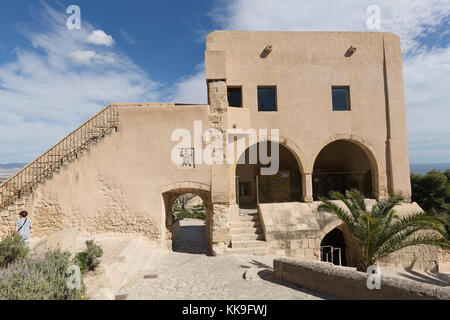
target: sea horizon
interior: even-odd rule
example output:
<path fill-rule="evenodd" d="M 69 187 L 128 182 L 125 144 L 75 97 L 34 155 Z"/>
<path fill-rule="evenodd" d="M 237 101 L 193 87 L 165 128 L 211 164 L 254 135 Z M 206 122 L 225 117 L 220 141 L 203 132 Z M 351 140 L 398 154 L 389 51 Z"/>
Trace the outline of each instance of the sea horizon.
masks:
<path fill-rule="evenodd" d="M 450 163 L 415 163 L 417 164 L 411 163 L 410 166 L 410 172 L 416 174 L 424 175 L 428 173 L 429 171 L 434 170 L 438 170 L 442 172 L 448 169 L 450 169 Z"/>

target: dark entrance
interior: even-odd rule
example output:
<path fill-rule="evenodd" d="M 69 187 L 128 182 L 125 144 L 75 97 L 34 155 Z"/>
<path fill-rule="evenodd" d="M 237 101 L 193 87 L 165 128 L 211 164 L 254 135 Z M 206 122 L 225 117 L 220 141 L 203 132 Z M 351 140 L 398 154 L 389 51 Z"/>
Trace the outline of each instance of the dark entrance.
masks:
<path fill-rule="evenodd" d="M 342 231 L 336 228 L 335 228 L 324 237 L 321 243 L 321 261 L 326 261 L 331 262 L 336 265 L 339 265 L 339 250 L 340 248 L 341 266 L 347 266 L 346 255 L 346 245 L 344 235 Z"/>

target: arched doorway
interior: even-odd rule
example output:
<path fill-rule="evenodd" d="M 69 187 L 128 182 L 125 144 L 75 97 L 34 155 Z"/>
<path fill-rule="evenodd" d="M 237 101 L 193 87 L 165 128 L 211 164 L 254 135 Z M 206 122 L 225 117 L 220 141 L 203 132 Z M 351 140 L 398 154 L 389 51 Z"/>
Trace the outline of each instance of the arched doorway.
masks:
<path fill-rule="evenodd" d="M 346 255 L 346 247 L 344 235 L 342 231 L 336 228 L 326 234 L 321 243 L 321 261 L 331 262 L 336 265 L 347 266 Z"/>
<path fill-rule="evenodd" d="M 199 188 L 195 188 L 194 183 L 188 182 L 172 185 L 175 189 L 166 188 L 167 191 L 163 191 L 162 195 L 165 211 L 165 224 L 166 228 L 165 233 L 165 240 L 169 248 L 177 252 L 210 254 L 212 250 L 211 232 L 212 216 L 212 206 L 209 186 L 198 184 Z M 193 187 L 185 187 L 193 185 Z"/>
<path fill-rule="evenodd" d="M 172 250 L 175 252 L 198 254 L 203 254 L 207 253 L 206 231 L 206 207 L 201 197 L 191 193 L 187 193 L 177 197 L 174 202 L 172 208 L 172 212 L 174 216 L 174 221 L 172 229 Z"/>
<path fill-rule="evenodd" d="M 330 262 L 336 265 L 355 267 L 359 264 L 362 259 L 362 253 L 359 245 L 348 229 L 344 224 L 340 224 L 325 234 L 322 239 L 320 247 L 321 255 L 321 261 Z M 338 224 L 334 222 L 331 226 Z"/>
<path fill-rule="evenodd" d="M 322 149 L 315 160 L 313 172 L 313 194 L 315 201 L 320 197 L 328 197 L 330 191 L 338 191 L 343 193 L 347 190 L 354 189 L 358 189 L 366 198 L 374 198 L 375 182 L 375 176 L 377 173 L 376 166 L 368 153 L 355 143 L 347 140 L 337 140 L 329 144 Z"/>
<path fill-rule="evenodd" d="M 241 209 L 252 209 L 256 208 L 258 203 L 267 203 L 286 202 L 301 201 L 302 193 L 302 182 L 301 174 L 297 160 L 295 156 L 289 149 L 282 145 L 275 142 L 267 141 L 268 157 L 271 157 L 270 151 L 273 147 L 279 149 L 279 169 L 277 173 L 272 175 L 261 175 L 261 168 L 268 167 L 271 165 L 263 165 L 259 157 L 259 150 L 261 143 L 251 146 L 240 156 L 238 164 L 236 167 L 236 201 Z M 251 162 L 251 152 L 254 152 L 255 158 L 253 165 Z"/>

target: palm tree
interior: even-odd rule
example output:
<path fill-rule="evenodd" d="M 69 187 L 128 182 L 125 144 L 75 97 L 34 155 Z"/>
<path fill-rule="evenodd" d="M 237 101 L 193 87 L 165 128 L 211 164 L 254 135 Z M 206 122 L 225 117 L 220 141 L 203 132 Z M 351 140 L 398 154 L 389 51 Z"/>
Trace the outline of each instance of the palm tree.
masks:
<path fill-rule="evenodd" d="M 347 208 L 346 209 L 335 202 L 324 198 L 319 198 L 322 202 L 317 209 L 322 212 L 327 212 L 336 215 L 347 227 L 361 248 L 362 256 L 362 260 L 357 267 L 358 271 L 366 272 L 368 267 L 374 264 L 382 258 L 405 247 L 420 245 L 429 245 L 449 250 L 450 246 L 443 223 L 438 219 L 422 213 L 416 213 L 403 217 L 399 217 L 395 212 L 394 207 L 403 201 L 403 197 L 399 195 L 392 195 L 385 199 L 380 200 L 369 210 L 366 208 L 365 199 L 358 190 L 346 191 L 345 195 L 339 192 L 330 192 L 331 199 L 342 201 Z"/>

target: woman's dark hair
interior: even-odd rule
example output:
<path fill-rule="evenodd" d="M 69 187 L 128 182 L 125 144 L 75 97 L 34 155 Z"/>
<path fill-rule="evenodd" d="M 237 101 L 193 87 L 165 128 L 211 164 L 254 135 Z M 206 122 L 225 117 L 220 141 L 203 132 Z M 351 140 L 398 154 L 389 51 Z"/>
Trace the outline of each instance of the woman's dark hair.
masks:
<path fill-rule="evenodd" d="M 28 213 L 27 211 L 21 211 L 19 214 L 20 216 L 24 218 L 27 217 Z"/>

